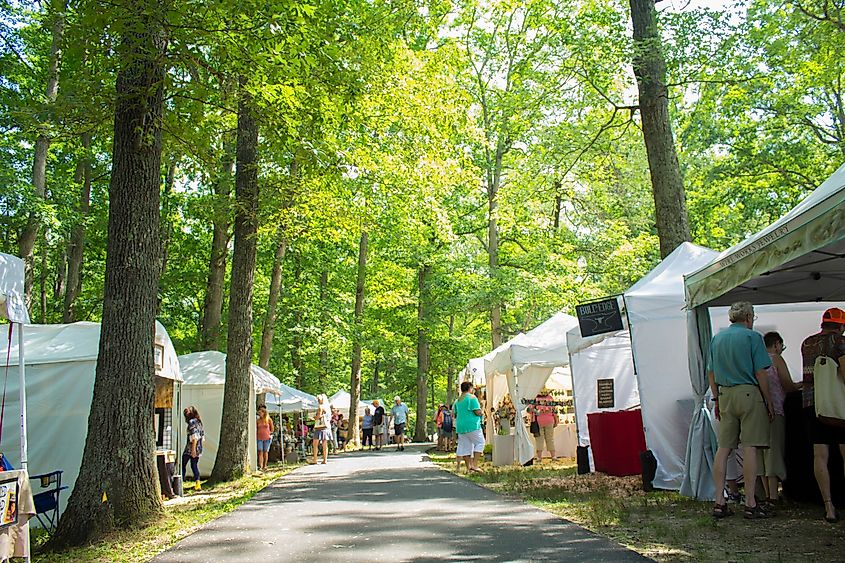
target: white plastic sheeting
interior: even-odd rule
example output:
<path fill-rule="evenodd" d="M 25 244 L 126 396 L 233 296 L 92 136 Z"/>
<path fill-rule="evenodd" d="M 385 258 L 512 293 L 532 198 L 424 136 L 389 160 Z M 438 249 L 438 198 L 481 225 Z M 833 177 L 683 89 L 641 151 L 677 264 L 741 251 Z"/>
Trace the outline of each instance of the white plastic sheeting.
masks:
<path fill-rule="evenodd" d="M 199 464 L 200 473 L 205 476 L 210 474 L 214 464 L 219 445 L 225 380 L 226 354 L 218 351 L 206 351 L 178 356 L 184 378 L 182 389 L 182 407 L 196 406 L 202 420 L 205 434 L 203 449 Z M 256 423 L 256 394 L 266 393 L 280 395 L 281 389 L 279 380 L 267 371 L 255 365 L 251 365 L 250 372 L 253 384 L 250 388 L 248 420 L 244 421 L 249 431 L 249 459 L 252 470 L 257 469 Z M 179 423 L 185 425 L 184 419 L 180 412 Z"/>
<path fill-rule="evenodd" d="M 26 358 L 26 387 L 29 412 L 29 474 L 40 474 L 60 469 L 64 471 L 62 484 L 71 488 L 61 495 L 61 511 L 64 507 L 75 484 L 81 464 L 88 427 L 88 420 L 93 393 L 101 325 L 94 323 L 75 323 L 67 325 L 27 325 L 25 334 Z M 182 377 L 175 350 L 163 326 L 156 322 L 156 342 L 163 347 L 164 368 L 159 375 L 179 381 Z M 18 418 L 7 416 L 3 422 L 3 450 L 14 461 L 12 453 L 19 445 L 17 430 Z M 6 413 L 17 411 L 17 382 L 10 377 L 8 383 Z M 179 414 L 174 402 L 173 422 L 179 421 Z M 178 428 L 172 428 L 174 446 L 177 442 Z M 17 363 L 13 354 L 13 364 Z"/>
<path fill-rule="evenodd" d="M 351 395 L 344 390 L 340 390 L 329 398 L 329 402 L 331 406 L 339 410 L 345 417 L 349 417 L 349 410 L 351 403 Z M 369 405 L 360 400 L 358 402 L 357 411 L 358 417 L 363 416 L 364 410 Z M 389 410 L 389 406 L 386 406 L 386 411 Z"/>
<path fill-rule="evenodd" d="M 316 411 L 317 407 L 317 402 L 316 397 L 283 383 L 279 383 L 280 391 L 279 395 L 267 395 L 266 405 L 269 411 L 287 413 L 305 411 Z"/>
<path fill-rule="evenodd" d="M 579 446 L 590 446 L 590 440 L 586 415 L 597 412 L 622 410 L 635 407 L 640 404 L 640 396 L 633 369 L 630 338 L 627 330 L 584 338 L 580 334 L 580 329 L 576 327 L 568 332 L 570 354 L 573 392 Z M 597 379 L 612 379 L 614 383 L 614 407 L 607 409 L 598 409 Z"/>

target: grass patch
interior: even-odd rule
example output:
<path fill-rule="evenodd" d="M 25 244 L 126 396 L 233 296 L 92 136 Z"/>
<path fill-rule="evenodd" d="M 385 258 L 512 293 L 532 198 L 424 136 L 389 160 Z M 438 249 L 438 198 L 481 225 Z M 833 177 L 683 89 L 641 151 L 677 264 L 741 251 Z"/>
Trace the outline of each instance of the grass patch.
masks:
<path fill-rule="evenodd" d="M 793 562 L 842 560 L 842 546 L 845 541 L 845 524 L 830 525 L 822 522 L 822 506 L 784 502 L 773 519 L 750 521 L 742 519 L 741 507 L 733 506 L 736 515 L 718 522 L 710 516 L 711 503 L 696 501 L 672 491 L 642 492 L 640 476 L 618 478 L 600 474 L 577 475 L 574 459 L 525 467 L 514 466 L 496 467 L 482 461 L 480 473 L 462 476 L 503 495 L 519 499 L 553 513 L 661 562 L 690 561 L 788 561 Z M 456 472 L 455 455 L 431 452 L 430 459 L 451 472 Z"/>
<path fill-rule="evenodd" d="M 166 502 L 164 514 L 161 519 L 144 528 L 135 530 L 114 532 L 93 545 L 57 552 L 38 553 L 31 558 L 36 562 L 65 563 L 89 562 L 106 563 L 135 563 L 148 561 L 198 529 L 204 524 L 233 510 L 247 501 L 273 481 L 295 469 L 302 464 L 271 465 L 266 472 L 253 474 L 232 482 L 203 487 L 201 492 L 186 492 L 186 496 Z M 47 540 L 42 530 L 34 530 L 32 541 L 35 550 Z"/>

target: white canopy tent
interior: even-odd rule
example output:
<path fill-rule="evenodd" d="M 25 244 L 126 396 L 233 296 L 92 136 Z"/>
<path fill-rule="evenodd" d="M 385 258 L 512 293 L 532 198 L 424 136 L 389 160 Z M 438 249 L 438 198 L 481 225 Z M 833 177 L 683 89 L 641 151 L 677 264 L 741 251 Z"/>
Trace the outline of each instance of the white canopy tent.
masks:
<path fill-rule="evenodd" d="M 31 474 L 47 473 L 56 470 L 64 470 L 62 482 L 72 491 L 80 469 L 88 427 L 88 419 L 92 400 L 100 338 L 100 323 L 80 322 L 66 325 L 27 325 L 25 335 L 27 400 L 30 408 L 29 433 L 39 438 L 29 442 L 29 465 Z M 155 345 L 158 350 L 156 369 L 157 376 L 178 382 L 183 379 L 175 350 L 168 334 L 162 325 L 156 321 Z M 174 399 L 171 413 L 172 427 L 163 429 L 163 434 L 169 434 L 169 442 L 174 450 L 178 445 L 179 428 L 175 426 L 178 416 L 178 406 Z M 14 428 L 9 421 L 4 420 L 3 445 L 16 445 L 17 438 L 5 432 Z M 70 495 L 62 495 L 62 511 Z M 9 381 L 10 392 L 15 384 Z"/>
<path fill-rule="evenodd" d="M 568 334 L 570 345 L 580 446 L 589 446 L 588 414 L 605 410 L 623 410 L 640 406 L 646 445 L 654 453 L 658 465 L 653 485 L 659 488 L 678 490 L 683 479 L 686 443 L 693 397 L 692 387 L 687 380 L 688 366 L 683 276 L 710 261 L 717 254 L 713 251 L 687 242 L 682 244 L 623 294 L 621 307 L 625 312 L 623 330 L 582 339 L 577 327 Z M 610 409 L 597 409 L 597 382 L 600 378 L 614 380 L 614 406 Z"/>
<path fill-rule="evenodd" d="M 845 300 L 845 189 L 845 164 L 799 204 L 765 229 L 723 252 L 708 264 L 685 277 L 686 300 L 688 309 L 690 377 L 695 394 L 695 409 L 688 437 L 685 477 L 681 493 L 698 498 L 712 499 L 714 495 L 712 478 L 713 446 L 712 426 L 704 399 L 707 388 L 704 358 L 713 331 L 708 308 L 740 301 L 749 301 L 755 305 L 811 303 L 816 315 L 816 326 L 806 336 L 817 330 L 818 314 L 828 307 Z M 785 309 L 798 313 L 805 306 L 785 305 Z M 786 328 L 786 322 L 772 322 L 780 328 Z M 755 308 L 759 317 L 764 308 Z"/>
<path fill-rule="evenodd" d="M 516 410 L 516 421 L 522 421 L 527 407 L 521 399 L 534 397 L 545 385 L 554 368 L 569 366 L 569 356 L 566 335 L 567 331 L 577 324 L 577 319 L 570 315 L 560 312 L 527 333 L 521 333 L 484 357 L 485 372 L 488 388 L 488 409 L 505 395 L 505 386 L 495 383 L 498 378 L 507 380 L 507 389 Z M 522 465 L 534 458 L 535 450 L 533 441 L 524 424 L 516 423 L 515 447 L 516 457 Z"/>
<path fill-rule="evenodd" d="M 316 397 L 305 392 L 279 382 L 280 395 L 272 395 L 268 397 L 266 403 L 268 410 L 275 412 L 285 413 L 306 411 L 308 412 L 317 410 L 317 401 Z"/>
<path fill-rule="evenodd" d="M 344 416 L 348 417 L 351 403 L 351 396 L 346 390 L 340 390 L 329 398 L 329 402 L 331 406 L 339 410 Z M 357 412 L 359 417 L 364 415 L 364 408 L 370 405 L 360 400 L 358 401 Z M 385 410 L 389 410 L 388 406 Z"/>
<path fill-rule="evenodd" d="M 201 475 L 209 475 L 213 467 L 219 445 L 226 367 L 226 354 L 218 351 L 204 351 L 178 356 L 184 378 L 182 389 L 182 402 L 184 406 L 192 405 L 196 407 L 202 420 L 205 434 L 203 442 L 203 453 L 200 458 L 199 467 Z M 252 383 L 250 390 L 248 419 L 246 422 L 249 433 L 249 457 L 251 470 L 256 470 L 257 466 L 256 434 L 256 394 L 268 393 L 277 396 L 281 396 L 281 384 L 275 376 L 257 365 L 251 365 L 250 372 Z"/>

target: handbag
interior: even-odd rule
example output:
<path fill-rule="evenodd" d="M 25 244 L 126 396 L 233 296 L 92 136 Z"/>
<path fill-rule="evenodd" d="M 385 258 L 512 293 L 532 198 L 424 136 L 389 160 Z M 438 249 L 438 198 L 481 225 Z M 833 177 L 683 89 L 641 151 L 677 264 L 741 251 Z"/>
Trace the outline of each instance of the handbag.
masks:
<path fill-rule="evenodd" d="M 813 371 L 814 375 L 814 399 L 816 416 L 821 423 L 832 426 L 845 427 L 845 383 L 839 375 L 837 362 L 828 356 L 823 355 L 816 358 Z"/>
<path fill-rule="evenodd" d="M 540 436 L 540 429 L 538 421 L 536 419 L 536 415 L 532 420 L 530 424 L 530 433 L 536 437 Z"/>

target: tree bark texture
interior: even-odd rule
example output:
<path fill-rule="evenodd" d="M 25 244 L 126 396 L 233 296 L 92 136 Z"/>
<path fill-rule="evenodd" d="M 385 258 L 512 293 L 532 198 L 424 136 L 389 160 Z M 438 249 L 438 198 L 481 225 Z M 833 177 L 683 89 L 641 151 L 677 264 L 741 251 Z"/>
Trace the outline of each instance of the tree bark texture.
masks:
<path fill-rule="evenodd" d="M 362 361 L 363 319 L 365 299 L 366 272 L 368 248 L 368 231 L 363 230 L 360 237 L 357 272 L 353 327 L 353 348 L 351 369 L 350 390 L 349 425 L 348 436 L 357 444 L 361 443 L 359 437 L 360 433 L 357 408 L 361 395 L 361 371 Z"/>
<path fill-rule="evenodd" d="M 447 376 L 446 403 L 451 406 L 455 398 L 455 375 L 454 377 L 455 370 L 451 363 L 452 356 L 450 356 L 450 361 L 447 367 Z M 449 341 L 454 342 L 454 328 L 455 316 L 450 314 L 449 321 Z"/>
<path fill-rule="evenodd" d="M 498 144 L 492 168 L 487 175 L 488 213 L 488 234 L 487 241 L 489 277 L 492 283 L 492 301 L 490 311 L 491 333 L 492 345 L 494 349 L 501 345 L 503 340 L 501 321 L 501 300 L 499 296 L 498 269 L 499 249 L 499 233 L 497 220 L 498 206 L 498 194 L 500 186 L 503 157 L 503 148 Z"/>
<path fill-rule="evenodd" d="M 169 248 L 172 241 L 174 228 L 173 221 L 173 210 L 172 197 L 175 180 L 176 166 L 176 159 L 173 157 L 167 165 L 163 187 L 163 195 L 160 214 L 161 236 L 161 244 L 162 248 L 161 257 L 161 270 L 162 276 L 166 271 L 169 255 Z"/>
<path fill-rule="evenodd" d="M 328 270 L 324 268 L 320 274 L 319 290 L 321 327 L 323 327 L 323 332 L 321 336 L 320 349 L 320 358 L 319 387 L 322 389 L 328 378 L 329 365 L 328 358 L 328 343 L 325 334 L 325 329 L 328 325 L 328 308 L 326 304 L 328 284 Z"/>
<path fill-rule="evenodd" d="M 301 306 L 294 301 L 293 310 L 294 324 L 293 333 L 291 339 L 291 347 L 290 351 L 291 359 L 291 365 L 294 372 L 295 382 L 295 387 L 299 389 L 303 389 L 304 370 L 304 366 L 302 350 L 303 346 L 302 328 L 303 318 L 303 312 Z M 301 253 L 295 251 L 294 268 L 294 284 L 298 286 L 302 275 Z M 320 393 L 324 392 L 321 384 Z"/>
<path fill-rule="evenodd" d="M 51 0 L 50 5 L 52 23 L 51 27 L 52 39 L 47 64 L 47 82 L 45 90 L 46 109 L 50 107 L 56 99 L 58 91 L 59 73 L 66 16 L 66 0 Z M 39 216 L 34 212 L 29 215 L 27 222 L 19 238 L 19 249 L 20 257 L 25 261 L 25 294 L 27 306 L 31 308 L 32 298 L 32 290 L 34 281 L 33 264 L 35 243 L 38 237 L 39 225 Z M 35 197 L 43 200 L 46 195 L 46 168 L 50 143 L 49 131 L 42 127 L 35 142 L 32 173 L 32 184 Z"/>
<path fill-rule="evenodd" d="M 431 266 L 424 264 L 418 267 L 418 304 L 417 327 L 417 370 L 416 393 L 416 415 L 414 441 L 422 442 L 427 441 L 426 423 L 427 419 L 427 398 L 428 390 L 427 385 L 430 367 L 430 345 L 427 325 L 429 318 L 429 307 L 430 301 L 429 296 L 428 281 L 431 271 Z"/>
<path fill-rule="evenodd" d="M 123 8 L 126 19 L 118 54 L 121 65 L 117 77 L 112 174 L 109 189 L 109 214 L 102 325 L 87 436 L 79 476 L 52 543 L 57 547 L 87 543 L 116 528 L 134 529 L 162 511 L 154 451 L 154 362 L 155 310 L 160 271 L 159 207 L 160 187 L 161 131 L 167 36 L 158 16 L 168 9 L 162 2 L 137 2 Z"/>
<path fill-rule="evenodd" d="M 78 320 L 76 300 L 81 292 L 82 284 L 82 268 L 83 264 L 86 233 L 86 220 L 90 210 L 91 186 L 91 178 L 92 174 L 90 155 L 90 151 L 92 139 L 89 133 L 81 135 L 82 153 L 78 161 L 74 179 L 80 187 L 80 192 L 77 222 L 73 229 L 68 251 L 68 259 L 66 289 L 64 297 L 63 318 L 63 323 L 71 323 Z"/>
<path fill-rule="evenodd" d="M 264 321 L 259 359 L 259 366 L 267 370 L 272 351 L 275 326 L 278 317 L 277 310 L 282 290 L 282 268 L 287 248 L 287 241 L 282 227 L 278 227 L 277 242 L 271 278 L 266 315 Z"/>
<path fill-rule="evenodd" d="M 668 89 L 666 85 L 666 68 L 658 26 L 654 0 L 630 0 L 633 29 L 634 51 L 633 66 L 638 85 L 643 134 L 648 158 L 655 209 L 655 217 L 661 255 L 665 257 L 683 242 L 690 240 L 683 180 L 675 147 L 668 107 Z"/>
<path fill-rule="evenodd" d="M 221 431 L 218 450 L 211 476 L 213 482 L 229 481 L 241 477 L 248 467 L 248 448 L 255 445 L 249 443 L 249 425 L 255 423 L 249 419 L 249 401 L 251 381 L 250 369 L 252 358 L 252 303 L 257 244 L 259 190 L 258 181 L 258 124 L 253 112 L 252 101 L 245 88 L 246 79 L 242 77 L 238 107 L 237 162 L 235 185 L 236 209 L 234 225 L 234 248 L 230 291 L 225 388 L 221 422 Z"/>
<path fill-rule="evenodd" d="M 207 285 L 203 308 L 201 327 L 201 349 L 206 350 L 219 350 L 221 346 L 221 326 L 224 298 L 224 291 L 230 227 L 229 210 L 232 203 L 230 199 L 231 190 L 230 185 L 234 170 L 234 159 L 235 143 L 229 133 L 223 135 L 223 154 L 217 178 L 214 185 L 215 197 L 212 243 L 209 265 Z"/>

